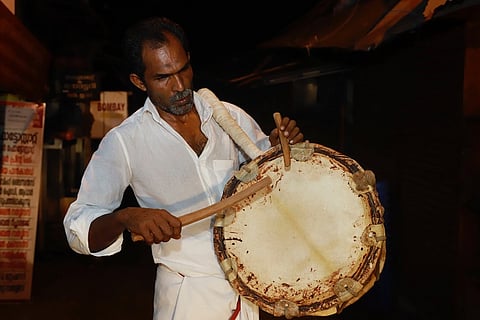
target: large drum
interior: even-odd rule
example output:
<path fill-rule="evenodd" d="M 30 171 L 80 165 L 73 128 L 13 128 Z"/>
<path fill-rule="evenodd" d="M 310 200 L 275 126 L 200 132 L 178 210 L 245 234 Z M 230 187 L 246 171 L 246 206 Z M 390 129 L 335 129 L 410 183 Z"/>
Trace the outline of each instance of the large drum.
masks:
<path fill-rule="evenodd" d="M 263 177 L 271 176 L 272 184 L 217 215 L 214 228 L 214 241 L 215 251 L 227 278 L 239 294 L 259 306 L 262 310 L 275 316 L 290 318 L 304 316 L 325 316 L 338 313 L 356 301 L 372 287 L 383 269 L 386 253 L 383 210 L 375 188 L 375 177 L 371 171 L 363 169 L 357 162 L 342 154 L 319 144 L 305 142 L 291 147 L 291 166 L 285 167 L 280 146 L 274 147 L 243 166 L 227 184 L 224 190 L 224 198 L 230 197 Z"/>

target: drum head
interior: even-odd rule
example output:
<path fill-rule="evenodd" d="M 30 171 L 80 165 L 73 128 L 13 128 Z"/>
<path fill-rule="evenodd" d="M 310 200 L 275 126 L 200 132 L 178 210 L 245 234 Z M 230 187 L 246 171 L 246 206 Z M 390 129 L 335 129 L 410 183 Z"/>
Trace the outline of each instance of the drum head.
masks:
<path fill-rule="evenodd" d="M 292 147 L 291 167 L 285 171 L 280 147 L 274 147 L 251 162 L 259 171 L 250 182 L 232 178 L 225 187 L 223 198 L 228 197 L 257 180 L 268 175 L 273 180 L 271 185 L 229 209 L 217 215 L 214 231 L 214 243 L 216 254 L 229 281 L 239 294 L 256 304 L 263 310 L 276 316 L 296 317 L 310 315 L 328 315 L 336 313 L 357 300 L 372 287 L 382 270 L 385 258 L 385 231 L 383 225 L 383 209 L 378 198 L 372 173 L 364 170 L 353 160 L 333 150 L 318 144 L 304 143 Z"/>

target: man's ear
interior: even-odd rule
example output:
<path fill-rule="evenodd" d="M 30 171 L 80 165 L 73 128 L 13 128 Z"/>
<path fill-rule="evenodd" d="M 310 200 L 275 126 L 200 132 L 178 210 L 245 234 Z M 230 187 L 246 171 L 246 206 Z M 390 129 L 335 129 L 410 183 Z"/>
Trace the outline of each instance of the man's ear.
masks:
<path fill-rule="evenodd" d="M 143 91 L 146 91 L 146 88 L 143 82 L 137 74 L 132 73 L 129 77 L 130 81 L 138 88 Z"/>

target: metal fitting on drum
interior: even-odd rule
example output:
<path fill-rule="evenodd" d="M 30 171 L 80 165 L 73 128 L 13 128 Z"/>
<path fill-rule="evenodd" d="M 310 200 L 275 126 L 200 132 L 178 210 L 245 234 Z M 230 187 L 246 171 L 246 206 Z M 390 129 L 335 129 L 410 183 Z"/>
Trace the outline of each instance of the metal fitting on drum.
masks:
<path fill-rule="evenodd" d="M 291 319 L 299 316 L 299 309 L 298 305 L 290 301 L 284 300 L 280 300 L 275 303 L 273 314 L 273 315 L 277 317 L 283 316 L 287 319 Z"/>
<path fill-rule="evenodd" d="M 358 192 L 360 194 L 375 190 L 376 179 L 374 173 L 370 170 L 360 170 L 356 172 L 352 175 L 353 184 L 352 188 Z"/>
<path fill-rule="evenodd" d="M 244 165 L 237 171 L 234 174 L 235 177 L 242 182 L 246 183 L 251 181 L 255 179 L 257 177 L 258 173 L 258 166 L 256 162 L 253 161 L 249 163 Z"/>
<path fill-rule="evenodd" d="M 237 270 L 236 269 L 237 267 L 235 263 L 232 263 L 232 261 L 230 258 L 222 260 L 220 264 L 220 265 L 225 274 L 227 280 L 230 282 L 234 281 L 237 278 L 238 274 Z"/>
<path fill-rule="evenodd" d="M 314 146 L 307 141 L 305 142 L 298 143 L 296 144 L 291 146 L 290 149 L 291 149 L 290 153 L 292 158 L 298 161 L 306 161 L 310 159 L 314 153 Z"/>
<path fill-rule="evenodd" d="M 362 235 L 362 243 L 371 247 L 375 246 L 379 247 L 383 245 L 383 241 L 387 240 L 386 239 L 385 228 L 383 224 L 372 224 L 368 226 L 367 226 L 364 231 Z"/>
<path fill-rule="evenodd" d="M 334 286 L 334 291 L 337 296 L 341 301 L 345 302 L 357 296 L 362 289 L 364 287 L 358 282 L 351 278 L 343 278 L 338 281 Z"/>

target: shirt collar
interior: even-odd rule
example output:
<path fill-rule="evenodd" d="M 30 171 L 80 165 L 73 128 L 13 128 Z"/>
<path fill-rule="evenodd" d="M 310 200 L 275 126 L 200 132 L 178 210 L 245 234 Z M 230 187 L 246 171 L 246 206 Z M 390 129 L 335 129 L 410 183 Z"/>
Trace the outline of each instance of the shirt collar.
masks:
<path fill-rule="evenodd" d="M 213 110 L 212 112 L 212 106 L 210 106 L 195 90 L 194 93 L 194 102 L 198 113 L 203 122 L 204 122 L 208 120 L 212 117 Z"/>

